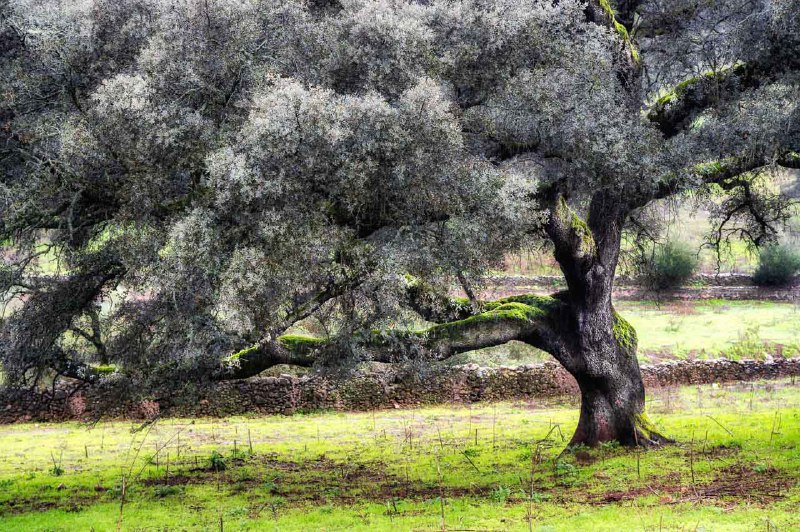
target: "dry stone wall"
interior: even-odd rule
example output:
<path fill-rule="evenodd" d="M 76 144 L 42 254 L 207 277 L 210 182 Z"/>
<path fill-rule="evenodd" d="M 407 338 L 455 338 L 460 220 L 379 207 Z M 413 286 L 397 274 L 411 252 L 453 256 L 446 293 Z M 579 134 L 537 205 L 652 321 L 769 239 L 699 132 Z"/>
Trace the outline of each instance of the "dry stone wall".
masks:
<path fill-rule="evenodd" d="M 90 420 L 100 417 L 146 419 L 159 414 L 174 416 L 223 416 L 241 414 L 288 414 L 319 410 L 365 410 L 416 406 L 424 404 L 511 400 L 552 397 L 566 395 L 576 397 L 577 386 L 573 378 L 555 362 L 492 370 L 471 364 L 422 373 L 382 368 L 345 380 L 319 376 L 297 376 L 263 377 L 218 383 L 208 387 L 122 405 L 114 396 L 120 393 L 118 388 L 72 389 L 60 388 L 43 393 L 25 392 L 0 396 L 0 423 L 81 419 Z M 670 362 L 641 367 L 647 389 L 678 385 L 782 378 L 800 376 L 800 359 L 777 359 L 763 362 L 718 360 Z"/>

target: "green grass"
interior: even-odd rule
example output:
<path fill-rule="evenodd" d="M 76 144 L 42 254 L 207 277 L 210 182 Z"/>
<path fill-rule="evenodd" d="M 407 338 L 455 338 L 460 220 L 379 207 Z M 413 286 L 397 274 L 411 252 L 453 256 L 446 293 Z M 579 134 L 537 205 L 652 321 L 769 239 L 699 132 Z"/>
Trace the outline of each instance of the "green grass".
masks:
<path fill-rule="evenodd" d="M 708 300 L 693 302 L 674 302 L 658 304 L 653 302 L 618 302 L 615 307 L 636 328 L 639 341 L 639 356 L 641 361 L 654 361 L 665 358 L 714 358 L 722 356 L 729 358 L 762 358 L 765 354 L 791 356 L 798 354 L 800 343 L 800 307 L 791 303 L 760 301 L 733 301 Z"/>
<path fill-rule="evenodd" d="M 665 360 L 726 358 L 733 359 L 751 358 L 762 359 L 766 356 L 797 356 L 800 352 L 800 306 L 785 302 L 704 300 L 700 301 L 678 301 L 659 303 L 648 301 L 620 301 L 615 303 L 616 310 L 637 330 L 639 360 L 643 363 L 654 363 Z M 461 354 L 448 360 L 448 364 L 476 363 L 486 367 L 514 366 L 552 360 L 549 355 L 520 342 L 511 342 L 505 345 Z"/>
<path fill-rule="evenodd" d="M 123 530 L 219 530 L 221 522 L 225 530 L 441 530 L 442 512 L 447 529 L 528 530 L 529 518 L 535 530 L 732 530 L 800 527 L 800 386 L 785 382 L 721 387 L 704 386 L 657 391 L 648 398 L 649 417 L 678 443 L 663 449 L 638 452 L 612 447 L 560 454 L 577 421 L 577 407 L 569 402 L 440 407 L 409 410 L 224 419 L 168 419 L 134 432 L 131 422 L 101 423 L 92 427 L 73 423 L 0 426 L 0 530 L 114 530 L 120 518 Z M 123 476 L 127 484 L 124 505 L 120 494 Z"/>

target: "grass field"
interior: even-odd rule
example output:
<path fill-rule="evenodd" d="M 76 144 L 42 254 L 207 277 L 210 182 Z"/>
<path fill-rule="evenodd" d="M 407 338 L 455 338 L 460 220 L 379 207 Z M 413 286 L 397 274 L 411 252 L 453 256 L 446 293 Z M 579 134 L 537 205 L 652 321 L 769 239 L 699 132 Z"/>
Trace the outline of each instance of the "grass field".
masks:
<path fill-rule="evenodd" d="M 766 356 L 797 356 L 800 352 L 800 306 L 793 303 L 764 301 L 737 301 L 705 300 L 701 301 L 679 301 L 658 303 L 650 301 L 622 301 L 615 303 L 616 309 L 637 329 L 640 363 L 654 363 L 667 360 L 726 358 L 735 359 L 762 359 Z M 550 356 L 524 344 L 515 342 L 506 345 L 462 354 L 452 358 L 449 363 L 454 364 L 473 363 L 493 367 L 505 365 L 512 366 L 551 360 Z"/>
<path fill-rule="evenodd" d="M 644 361 L 655 361 L 665 358 L 710 358 L 722 356 L 733 359 L 748 358 L 761 358 L 768 354 L 774 355 L 795 356 L 800 350 L 800 306 L 792 303 L 761 301 L 735 301 L 708 300 L 693 302 L 674 302 L 658 304 L 653 302 L 618 302 L 615 307 L 636 329 L 638 334 L 640 359 Z"/>
<path fill-rule="evenodd" d="M 636 452 L 612 446 L 561 453 L 577 421 L 576 405 L 566 402 L 445 407 L 360 413 L 324 413 L 308 416 L 213 419 L 166 419 L 142 428 L 125 422 L 103 423 L 91 427 L 72 423 L 0 426 L 0 530 L 168 530 L 442 530 L 792 530 L 800 526 L 800 385 L 784 381 L 721 387 L 703 386 L 659 391 L 648 398 L 649 416 L 679 443 L 661 449 Z"/>

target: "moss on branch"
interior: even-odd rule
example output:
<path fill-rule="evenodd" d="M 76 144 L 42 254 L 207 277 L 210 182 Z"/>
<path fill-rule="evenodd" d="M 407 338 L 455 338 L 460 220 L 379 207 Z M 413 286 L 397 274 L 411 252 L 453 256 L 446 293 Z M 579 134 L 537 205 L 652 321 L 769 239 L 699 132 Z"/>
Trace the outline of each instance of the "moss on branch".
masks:
<path fill-rule="evenodd" d="M 297 353 L 300 352 L 306 353 L 320 347 L 326 343 L 326 339 L 305 335 L 287 334 L 278 337 L 278 342 L 280 346 L 289 351 Z M 225 362 L 230 364 L 246 360 L 252 357 L 258 356 L 262 348 L 258 343 L 248 347 L 226 357 Z"/>
<path fill-rule="evenodd" d="M 117 366 L 113 364 L 102 364 L 93 367 L 94 371 L 98 373 L 98 374 L 107 375 L 115 373 L 117 370 Z"/>
<path fill-rule="evenodd" d="M 476 315 L 460 320 L 435 325 L 429 328 L 417 332 L 417 334 L 430 334 L 438 336 L 446 335 L 450 332 L 460 330 L 473 325 L 489 322 L 514 321 L 527 322 L 544 317 L 547 313 L 545 308 L 538 306 L 516 301 L 491 304 L 491 309 Z"/>
<path fill-rule="evenodd" d="M 556 205 L 555 216 L 570 233 L 573 237 L 578 239 L 578 251 L 582 254 L 590 254 L 594 252 L 595 246 L 595 242 L 591 231 L 587 223 L 579 217 L 575 211 L 571 209 L 562 196 Z"/>
<path fill-rule="evenodd" d="M 726 159 L 717 160 L 698 164 L 693 167 L 697 175 L 706 180 L 720 176 L 729 172 L 732 166 L 737 161 L 733 158 L 724 158 Z"/>
<path fill-rule="evenodd" d="M 638 51 L 634 44 L 633 44 L 628 31 L 626 27 L 616 19 L 616 13 L 608 0 L 597 0 L 600 6 L 609 18 L 615 30 L 630 50 L 631 56 L 635 63 L 640 63 L 640 56 Z"/>
<path fill-rule="evenodd" d="M 325 339 L 308 335 L 286 334 L 288 335 L 283 335 L 278 338 L 279 343 L 285 348 L 293 351 L 314 349 L 321 346 L 326 343 Z"/>
<path fill-rule="evenodd" d="M 533 295 L 519 295 L 482 303 L 483 312 L 464 318 L 417 330 L 387 331 L 376 330 L 362 338 L 363 345 L 374 352 L 376 360 L 387 362 L 397 361 L 407 355 L 406 347 L 415 346 L 412 351 L 421 348 L 422 352 L 428 352 L 437 358 L 446 358 L 457 353 L 504 343 L 514 339 L 534 339 L 537 333 L 560 308 L 563 304 L 558 298 Z M 306 365 L 312 365 L 319 355 L 319 350 L 332 345 L 330 339 L 298 334 L 287 334 L 278 337 L 276 342 L 252 345 L 231 355 L 224 360 L 223 366 L 229 369 L 222 378 L 240 378 L 253 375 L 273 365 L 282 363 Z"/>
<path fill-rule="evenodd" d="M 521 295 L 483 303 L 485 311 L 461 320 L 435 325 L 429 328 L 417 331 L 409 331 L 409 334 L 422 340 L 425 347 L 437 356 L 443 358 L 462 352 L 503 344 L 512 340 L 520 340 L 543 349 L 539 343 L 543 337 L 543 331 L 552 326 L 555 316 L 563 303 L 556 298 L 530 295 Z"/>
<path fill-rule="evenodd" d="M 730 74 L 742 71 L 746 65 L 742 62 L 737 62 L 731 65 L 727 65 L 715 70 L 708 70 L 697 75 L 683 80 L 672 88 L 664 92 L 653 102 L 652 106 L 656 108 L 662 108 L 676 101 L 686 94 L 690 89 L 705 81 L 721 81 Z"/>
<path fill-rule="evenodd" d="M 487 310 L 495 310 L 504 305 L 515 303 L 520 303 L 530 307 L 534 307 L 543 311 L 548 312 L 555 309 L 559 305 L 559 301 L 555 298 L 550 296 L 542 296 L 530 294 L 523 294 L 503 298 L 493 301 L 483 303 L 483 308 Z"/>
<path fill-rule="evenodd" d="M 259 346 L 256 344 L 228 356 L 224 361 L 229 362 L 237 361 L 248 356 L 256 354 L 259 350 Z"/>
<path fill-rule="evenodd" d="M 278 364 L 290 364 L 308 367 L 312 366 L 316 360 L 316 348 L 323 346 L 328 342 L 324 339 L 301 335 L 283 335 L 276 341 L 265 341 L 250 346 L 230 355 L 222 360 L 221 368 L 216 378 L 224 380 L 250 377 Z"/>

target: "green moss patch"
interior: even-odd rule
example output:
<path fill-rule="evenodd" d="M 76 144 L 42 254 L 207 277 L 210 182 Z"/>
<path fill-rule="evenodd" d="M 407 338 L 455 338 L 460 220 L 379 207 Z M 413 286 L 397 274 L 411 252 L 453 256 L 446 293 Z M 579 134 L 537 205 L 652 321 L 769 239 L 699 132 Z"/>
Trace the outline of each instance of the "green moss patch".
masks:
<path fill-rule="evenodd" d="M 592 233 L 586 222 L 577 215 L 574 210 L 570 208 L 565 199 L 561 197 L 556 207 L 556 211 L 555 215 L 565 224 L 569 226 L 576 237 L 580 239 L 580 251 L 583 253 L 591 253 L 595 246 L 595 244 Z"/>
<path fill-rule="evenodd" d="M 325 343 L 325 339 L 313 336 L 293 334 L 288 334 L 279 337 L 278 340 L 283 347 L 290 350 L 296 350 L 314 348 L 318 347 Z"/>
<path fill-rule="evenodd" d="M 637 344 L 637 337 L 635 329 L 630 325 L 631 324 L 615 311 L 614 316 L 613 330 L 615 338 L 621 346 L 635 356 Z"/>
<path fill-rule="evenodd" d="M 117 371 L 116 365 L 110 364 L 100 365 L 94 367 L 95 371 L 100 374 L 111 374 Z"/>
<path fill-rule="evenodd" d="M 254 345 L 239 351 L 229 356 L 227 360 L 231 361 L 235 361 L 243 357 L 253 354 L 258 351 L 259 347 L 258 345 Z"/>

